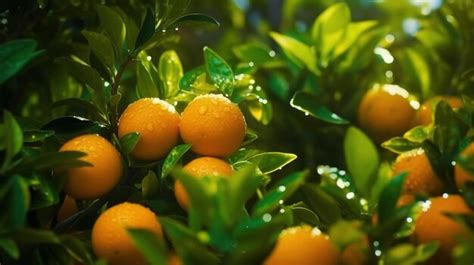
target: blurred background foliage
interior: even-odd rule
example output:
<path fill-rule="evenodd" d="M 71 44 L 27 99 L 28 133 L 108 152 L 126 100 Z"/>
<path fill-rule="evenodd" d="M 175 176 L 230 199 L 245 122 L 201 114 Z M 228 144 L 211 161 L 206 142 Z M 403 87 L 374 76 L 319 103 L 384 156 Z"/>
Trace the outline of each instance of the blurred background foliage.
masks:
<path fill-rule="evenodd" d="M 44 187 L 53 188 L 59 184 L 41 174 L 58 166 L 72 167 L 80 165 L 78 152 L 62 156 L 55 153 L 61 141 L 71 137 L 68 126 L 109 136 L 113 134 L 117 114 L 139 97 L 159 96 L 176 104 L 178 111 L 197 94 L 223 92 L 240 105 L 247 118 L 251 148 L 237 152 L 229 159 L 234 165 L 256 159 L 257 149 L 297 154 L 298 158 L 282 170 L 277 167 L 262 173 L 276 177 L 269 190 L 259 190 L 258 199 L 246 193 L 259 187 L 261 179 L 255 177 L 241 196 L 233 209 L 254 205 L 250 216 L 230 218 L 239 211 L 218 209 L 203 217 L 203 213 L 190 214 L 190 228 L 177 222 L 186 218 L 167 188 L 145 200 L 152 209 L 173 218 L 164 218 L 163 222 L 171 242 L 191 241 L 187 249 L 176 249 L 181 256 L 198 259 L 196 253 L 206 253 L 201 261 L 216 263 L 215 253 L 205 252 L 209 246 L 230 264 L 250 260 L 261 260 L 274 242 L 271 236 L 290 224 L 307 223 L 329 232 L 338 245 L 348 245 L 341 233 L 349 228 L 349 242 L 359 238 L 360 229 L 379 245 L 370 246 L 371 254 L 403 241 L 413 231 L 413 225 L 403 224 L 407 217 L 414 217 L 419 209 L 414 205 L 395 210 L 404 174 L 392 179 L 390 165 L 398 152 L 421 146 L 433 154 L 430 158 L 452 181 L 452 164 L 460 150 L 472 140 L 472 99 L 474 95 L 474 2 L 469 0 L 337 1 L 278 0 L 168 1 L 109 0 L 100 2 L 111 9 L 100 9 L 95 0 L 8 0 L 0 2 L 0 40 L 3 50 L 18 49 L 15 65 L 7 65 L 8 53 L 0 54 L 0 67 L 22 70 L 17 73 L 0 75 L 0 105 L 5 111 L 1 128 L 23 136 L 10 146 L 0 146 L 4 161 L 0 174 L 15 172 L 0 191 L 15 203 L 8 207 L 8 224 L 24 225 L 27 211 L 41 209 L 28 217 L 37 229 L 44 227 L 46 218 L 37 215 L 53 215 L 60 200 L 58 190 L 49 195 Z M 357 109 L 363 94 L 378 83 L 397 84 L 410 92 L 416 105 L 436 95 L 463 95 L 467 113 L 455 114 L 447 104 L 439 104 L 434 117 L 438 132 L 418 128 L 397 139 L 403 145 L 387 144 L 390 152 L 375 144 L 357 126 Z M 103 205 L 147 195 L 128 185 L 99 200 L 83 203 L 81 213 L 68 222 L 53 227 L 61 236 L 35 230 L 16 235 L 18 243 L 28 237 L 55 243 L 63 242 L 69 249 L 88 236 L 80 231 L 76 240 L 60 233 L 72 229 L 89 228 Z M 136 161 L 128 161 L 132 169 L 127 173 L 151 182 L 158 175 L 170 186 L 168 174 L 190 148 L 182 144 L 162 163 L 141 164 Z M 436 245 L 409 246 L 407 257 L 424 262 L 436 249 Z M 243 246 L 266 245 L 245 255 L 230 247 L 233 242 L 243 242 Z M 282 167 L 296 158 L 289 154 L 271 154 Z M 25 194 L 29 187 L 36 187 L 32 193 L 37 204 L 29 208 Z M 215 228 L 204 241 L 197 231 L 204 226 Z M 394 247 L 383 256 L 386 260 L 401 258 Z M 282 213 L 266 225 L 261 218 L 278 211 Z M 249 180 L 254 172 L 244 166 L 240 178 Z M 235 183 L 218 184 L 230 190 L 241 188 L 236 178 Z M 91 261 L 90 252 L 75 248 L 85 261 Z M 206 186 L 188 180 L 196 191 L 206 191 Z M 121 18 L 104 23 L 110 10 Z M 375 212 L 382 218 L 380 224 L 370 225 Z M 224 217 L 232 221 L 224 225 L 210 222 Z M 250 224 L 257 226 L 256 232 L 238 228 Z M 126 144 L 112 137 L 126 154 Z M 186 182 L 187 175 L 177 172 L 175 177 Z M 195 15 L 181 20 L 184 10 Z M 104 44 L 101 34 L 114 42 Z M 0 139 L 14 139 L 12 135 L 3 134 Z M 78 71 L 84 62 L 92 67 Z M 280 186 L 289 188 L 286 193 L 277 191 Z M 117 88 L 123 98 L 113 97 Z M 465 196 L 473 203 L 472 191 Z M 20 155 L 32 159 L 12 159 Z M 21 39 L 13 48 L 8 44 Z M 91 120 L 70 118 L 77 115 Z M 266 177 L 263 187 L 271 182 Z M 111 49 L 99 49 L 107 44 Z M 211 17 L 193 14 L 202 13 Z"/>

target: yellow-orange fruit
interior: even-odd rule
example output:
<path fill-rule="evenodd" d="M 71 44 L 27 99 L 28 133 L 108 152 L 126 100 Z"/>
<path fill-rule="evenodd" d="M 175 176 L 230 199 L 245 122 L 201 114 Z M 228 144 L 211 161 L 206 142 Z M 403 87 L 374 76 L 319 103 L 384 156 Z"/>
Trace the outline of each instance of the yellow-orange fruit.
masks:
<path fill-rule="evenodd" d="M 68 141 L 61 147 L 59 151 L 79 151 L 88 154 L 81 158 L 82 161 L 89 162 L 93 166 L 88 166 L 76 168 L 68 169 L 66 181 L 64 186 L 64 190 L 67 195 L 75 199 L 97 199 L 109 192 L 118 184 L 123 171 L 122 159 L 119 153 L 112 144 L 105 139 L 98 135 L 92 134 L 87 134 L 76 137 Z"/>
<path fill-rule="evenodd" d="M 453 264 L 451 257 L 451 252 L 456 243 L 455 237 L 459 237 L 468 232 L 467 228 L 461 224 L 444 215 L 445 213 L 462 214 L 468 214 L 473 212 L 459 195 L 450 195 L 446 198 L 440 197 L 432 198 L 430 203 L 426 203 L 428 209 L 425 208 L 416 221 L 413 239 L 416 243 L 426 243 L 434 241 L 439 242 L 440 246 L 437 252 L 429 262 L 429 264 Z"/>
<path fill-rule="evenodd" d="M 417 112 L 414 122 L 415 126 L 421 125 L 426 126 L 432 123 L 433 119 L 433 114 L 435 110 L 436 105 L 441 101 L 446 101 L 453 109 L 457 109 L 463 106 L 463 102 L 460 98 L 451 96 L 438 96 L 430 99 L 424 102 L 421 106 Z"/>
<path fill-rule="evenodd" d="M 161 226 L 155 214 L 147 208 L 139 204 L 124 202 L 108 209 L 102 213 L 96 221 L 92 230 L 91 241 L 94 252 L 98 257 L 106 260 L 111 265 L 139 265 L 146 264 L 145 259 L 136 247 L 126 229 L 132 228 L 139 229 L 145 229 L 153 233 L 159 237 L 163 237 Z"/>
<path fill-rule="evenodd" d="M 189 103 L 181 115 L 180 133 L 184 142 L 192 145 L 192 150 L 201 155 L 220 157 L 225 157 L 238 150 L 244 138 L 246 129 L 246 123 L 243 115 L 238 106 L 222 95 L 209 94 L 207 95 L 199 96 Z"/>
<path fill-rule="evenodd" d="M 183 170 L 193 176 L 198 178 L 206 176 L 222 176 L 227 177 L 232 175 L 233 171 L 232 167 L 226 162 L 220 159 L 211 157 L 201 157 L 191 161 L 187 165 L 183 167 Z M 184 187 L 180 181 L 176 181 L 174 190 L 175 192 L 175 196 L 178 202 L 183 209 L 188 209 L 189 205 L 189 200 L 188 196 Z"/>
<path fill-rule="evenodd" d="M 75 200 L 68 196 L 65 196 L 63 203 L 57 215 L 57 221 L 60 222 L 61 222 L 65 220 L 73 215 L 78 212 L 78 208 L 76 204 Z"/>
<path fill-rule="evenodd" d="M 468 182 L 474 182 L 474 176 L 471 174 L 461 166 L 457 164 L 454 167 L 454 169 L 455 181 L 458 188 L 462 187 L 463 186 Z M 465 148 L 461 154 L 463 156 L 471 155 L 474 154 L 474 143 L 472 143 L 466 148 Z"/>
<path fill-rule="evenodd" d="M 422 148 L 418 148 L 401 154 L 396 160 L 393 167 L 394 175 L 397 175 L 403 172 L 407 172 L 408 173 L 405 179 L 404 188 L 404 192 L 409 194 L 440 195 L 443 191 L 444 185 L 433 170 L 428 158 Z"/>
<path fill-rule="evenodd" d="M 330 240 L 328 236 L 322 233 L 318 229 L 314 229 L 308 226 L 300 226 L 298 227 L 292 227 L 282 231 L 273 250 L 263 263 L 265 265 L 285 265 L 294 264 L 305 265 L 320 264 L 331 265 L 339 264 L 341 259 L 339 251 L 337 249 Z"/>
<path fill-rule="evenodd" d="M 378 143 L 382 142 L 392 137 L 401 135 L 409 129 L 411 128 L 416 112 L 410 103 L 408 91 L 398 86 L 385 84 L 386 85 L 377 85 L 366 93 L 361 102 L 358 109 L 358 120 L 361 127 Z"/>
<path fill-rule="evenodd" d="M 368 258 L 369 242 L 367 237 L 365 237 L 359 241 L 352 243 L 346 247 L 342 253 L 342 264 L 345 265 L 362 265 L 367 264 L 368 260 Z"/>
<path fill-rule="evenodd" d="M 399 198 L 397 202 L 397 207 L 402 207 L 407 205 L 415 201 L 415 196 L 412 194 L 402 194 Z"/>
<path fill-rule="evenodd" d="M 134 149 L 131 153 L 135 158 L 142 160 L 157 160 L 165 157 L 172 148 L 178 143 L 179 137 L 179 131 L 180 117 L 173 106 L 165 101 L 158 98 L 142 98 L 129 105 L 124 111 L 119 119 L 118 132 L 119 138 L 131 133 L 136 132 L 140 133 L 140 138 Z"/>

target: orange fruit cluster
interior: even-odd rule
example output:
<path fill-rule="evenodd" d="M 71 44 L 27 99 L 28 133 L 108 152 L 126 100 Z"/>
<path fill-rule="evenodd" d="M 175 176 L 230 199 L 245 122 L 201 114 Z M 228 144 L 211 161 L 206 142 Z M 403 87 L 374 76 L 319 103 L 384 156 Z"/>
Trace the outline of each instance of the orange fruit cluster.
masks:
<path fill-rule="evenodd" d="M 457 109 L 463 106 L 463 102 L 460 98 L 452 96 L 437 96 L 432 98 L 425 101 L 421 106 L 417 112 L 414 122 L 415 126 L 421 125 L 426 126 L 433 122 L 433 116 L 435 109 L 436 105 L 441 101 L 446 101 L 453 109 Z"/>

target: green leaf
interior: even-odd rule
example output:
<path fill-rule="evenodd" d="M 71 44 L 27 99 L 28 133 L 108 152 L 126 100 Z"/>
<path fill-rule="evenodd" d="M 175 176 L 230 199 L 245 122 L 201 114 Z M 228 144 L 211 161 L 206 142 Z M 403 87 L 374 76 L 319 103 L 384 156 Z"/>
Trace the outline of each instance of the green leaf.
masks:
<path fill-rule="evenodd" d="M 210 24 L 217 26 L 220 26 L 220 23 L 214 18 L 208 15 L 199 13 L 193 13 L 189 14 L 186 14 L 182 16 L 179 17 L 169 24 L 171 25 L 167 28 L 178 26 L 180 24 L 188 22 L 202 22 Z"/>
<path fill-rule="evenodd" d="M 18 154 L 21 150 L 23 145 L 23 133 L 20 127 L 15 119 L 11 113 L 6 110 L 5 109 L 3 113 L 4 119 L 4 134 L 3 138 L 6 151 L 3 166 L 4 171 L 17 153 Z"/>
<path fill-rule="evenodd" d="M 182 258 L 183 264 L 199 264 L 216 265 L 221 264 L 218 257 L 214 254 L 210 252 L 207 246 L 199 241 L 194 232 L 182 224 L 170 218 L 160 218 L 160 222 L 171 241 L 178 255 Z M 203 236 L 205 241 L 205 234 Z"/>
<path fill-rule="evenodd" d="M 135 42 L 135 50 L 139 50 L 146 42 L 152 38 L 155 33 L 155 27 L 156 23 L 155 21 L 155 17 L 152 10 L 148 8 L 144 19 L 141 26 Z"/>
<path fill-rule="evenodd" d="M 452 109 L 446 101 L 441 101 L 436 105 L 433 138 L 434 142 L 438 147 L 441 153 L 446 156 L 446 159 L 453 159 L 457 151 L 457 147 L 458 143 L 462 141 L 468 130 L 468 127 L 459 119 L 457 115 Z"/>
<path fill-rule="evenodd" d="M 414 49 L 408 47 L 403 50 L 406 56 L 406 59 L 411 66 L 413 70 L 416 70 L 416 74 L 413 73 L 410 77 L 418 81 L 419 87 L 421 88 L 422 96 L 425 97 L 429 96 L 431 92 L 431 80 L 433 79 L 430 74 L 431 67 L 423 56 L 419 52 Z"/>
<path fill-rule="evenodd" d="M 341 219 L 341 211 L 339 206 L 337 202 L 328 194 L 317 185 L 313 184 L 306 184 L 301 187 L 301 194 L 303 201 L 312 211 L 316 213 L 321 221 L 321 226 L 324 227 L 324 226 L 328 227 L 332 224 Z"/>
<path fill-rule="evenodd" d="M 396 207 L 398 199 L 402 191 L 404 182 L 407 175 L 407 173 L 403 173 L 398 175 L 390 180 L 388 184 L 384 187 L 380 195 L 379 202 L 377 206 L 377 210 L 379 218 L 379 223 L 383 223 L 390 218 L 394 211 Z"/>
<path fill-rule="evenodd" d="M 88 40 L 91 50 L 99 60 L 101 62 L 108 67 L 110 73 L 114 73 L 115 65 L 115 57 L 112 43 L 109 38 L 102 34 L 94 32 L 84 30 L 82 33 L 84 37 Z"/>
<path fill-rule="evenodd" d="M 65 234 L 67 235 L 62 235 L 60 236 L 61 244 L 72 257 L 78 261 L 84 263 L 88 264 L 92 264 L 93 258 L 91 252 L 88 247 L 87 243 L 82 241 L 77 237 L 73 235 L 71 235 Z"/>
<path fill-rule="evenodd" d="M 359 38 L 363 34 L 370 29 L 374 28 L 378 23 L 378 22 L 374 20 L 366 21 L 356 22 L 350 23 L 346 29 L 343 38 L 335 48 L 332 52 L 334 58 L 342 54 L 352 47 Z"/>
<path fill-rule="evenodd" d="M 107 126 L 101 123 L 77 116 L 67 116 L 55 119 L 49 122 L 40 129 L 45 130 L 51 130 L 55 131 L 55 135 L 62 140 L 67 140 L 75 136 L 86 133 L 93 133 L 105 135 L 109 133 Z"/>
<path fill-rule="evenodd" d="M 305 170 L 307 171 L 296 172 L 284 178 L 275 184 L 273 188 L 259 201 L 255 205 L 253 212 L 253 216 L 257 216 L 262 215 L 266 213 L 270 213 L 279 206 L 290 196 L 302 185 L 309 174 L 309 170 Z"/>
<path fill-rule="evenodd" d="M 30 209 L 33 210 L 39 209 L 54 205 L 58 203 L 60 199 L 59 197 L 61 190 L 62 180 L 59 178 L 50 176 L 43 174 L 33 174 L 30 177 L 30 182 L 32 200 L 31 201 Z M 36 183 L 31 183 L 33 181 Z"/>
<path fill-rule="evenodd" d="M 258 139 L 258 135 L 255 133 L 248 130 L 247 130 L 245 134 L 245 137 L 243 142 L 242 142 L 241 146 L 245 146 L 253 142 Z"/>
<path fill-rule="evenodd" d="M 0 238 L 0 249 L 1 249 L 14 259 L 18 259 L 20 257 L 20 253 L 19 249 L 17 245 L 13 240 L 6 238 Z"/>
<path fill-rule="evenodd" d="M 435 254 L 439 247 L 439 242 L 431 242 L 427 244 L 421 244 L 415 247 L 414 245 L 406 243 L 397 245 L 392 248 L 384 255 L 383 260 L 384 264 L 391 265 L 396 265 L 403 264 L 401 265 L 418 264 L 423 264 L 430 258 Z"/>
<path fill-rule="evenodd" d="M 253 163 L 260 169 L 263 174 L 269 174 L 275 171 L 280 169 L 290 163 L 298 157 L 295 154 L 278 152 L 263 152 L 265 153 L 260 153 L 251 157 L 246 160 Z"/>
<path fill-rule="evenodd" d="M 267 46 L 262 43 L 258 42 L 254 42 L 252 43 L 248 43 L 237 46 L 233 48 L 233 52 L 236 56 L 238 58 L 242 61 L 247 62 L 252 62 L 257 65 L 261 65 L 271 61 L 275 60 L 275 52 L 273 51 Z"/>
<path fill-rule="evenodd" d="M 125 23 L 117 12 L 110 8 L 104 5 L 97 5 L 95 8 L 100 18 L 101 26 L 107 33 L 112 41 L 115 45 L 117 52 L 120 54 L 121 49 L 126 36 L 126 30 Z"/>
<path fill-rule="evenodd" d="M 105 96 L 103 89 L 103 82 L 99 72 L 95 69 L 88 65 L 75 61 L 65 58 L 59 58 L 55 61 L 68 70 L 69 74 L 70 73 L 79 81 L 84 84 L 88 85 L 97 93 L 100 98 L 104 98 Z"/>
<path fill-rule="evenodd" d="M 150 73 L 145 67 L 142 62 L 136 64 L 137 66 L 137 88 L 139 93 L 142 98 L 145 97 L 159 97 L 159 92 L 158 88 L 154 82 L 152 77 Z"/>
<path fill-rule="evenodd" d="M 192 90 L 192 89 L 197 78 L 202 75 L 206 71 L 204 66 L 199 66 L 185 73 L 180 80 L 179 84 L 179 88 L 182 90 L 188 90 L 186 91 Z"/>
<path fill-rule="evenodd" d="M 124 154 L 130 154 L 134 149 L 137 143 L 139 142 L 140 138 L 140 133 L 138 132 L 133 132 L 129 133 L 120 138 L 120 145 Z"/>
<path fill-rule="evenodd" d="M 346 3 L 337 3 L 326 9 L 315 21 L 312 28 L 312 37 L 317 46 L 320 58 L 322 59 L 323 66 L 325 67 L 328 61 L 330 53 L 334 50 L 336 46 L 343 37 L 351 19 L 350 10 Z"/>
<path fill-rule="evenodd" d="M 277 43 L 288 56 L 292 58 L 296 58 L 298 61 L 303 63 L 313 74 L 318 75 L 321 73 L 319 71 L 316 67 L 316 59 L 315 55 L 310 47 L 303 43 L 293 38 L 280 34 L 276 32 L 271 32 L 270 35 Z"/>
<path fill-rule="evenodd" d="M 368 196 L 379 166 L 379 155 L 376 147 L 367 135 L 366 135 L 358 128 L 351 126 L 347 131 L 344 140 L 344 151 L 345 161 L 349 172 L 358 191 L 364 196 Z"/>
<path fill-rule="evenodd" d="M 224 59 L 223 59 L 216 53 L 208 47 L 203 48 L 206 65 L 207 72 L 209 77 L 220 91 L 226 96 L 231 96 L 233 92 L 234 88 L 234 75 L 231 67 L 227 63 Z"/>
<path fill-rule="evenodd" d="M 149 263 L 150 264 L 167 264 L 166 248 L 163 239 L 151 232 L 145 229 L 129 228 L 128 232 L 132 239 L 135 245 Z"/>
<path fill-rule="evenodd" d="M 394 137 L 382 143 L 381 146 L 386 149 L 395 153 L 400 154 L 420 147 L 422 145 L 419 143 L 411 142 L 411 141 L 405 138 L 401 137 Z"/>
<path fill-rule="evenodd" d="M 22 69 L 33 59 L 37 57 L 43 53 L 43 50 L 35 51 L 37 44 L 36 40 L 30 39 L 19 39 L 4 43 L 0 45 L 0 85 L 10 78 L 16 74 Z"/>
<path fill-rule="evenodd" d="M 31 166 L 35 170 L 39 171 L 46 170 L 56 170 L 58 171 L 77 167 L 92 166 L 92 164 L 79 159 L 87 154 L 82 152 L 76 151 L 62 151 L 60 152 L 43 153 L 31 160 L 25 163 L 25 166 Z"/>
<path fill-rule="evenodd" d="M 172 170 L 182 157 L 185 154 L 190 150 L 191 146 L 191 145 L 186 144 L 182 144 L 174 147 L 169 153 L 165 159 L 162 166 L 161 174 L 161 178 L 164 179 Z"/>
<path fill-rule="evenodd" d="M 347 124 L 350 122 L 343 118 L 327 109 L 326 107 L 320 105 L 317 100 L 314 96 L 302 91 L 297 91 L 294 95 L 289 104 L 294 108 L 299 110 L 305 113 L 305 115 L 310 115 L 318 119 L 334 124 Z"/>
<path fill-rule="evenodd" d="M 142 193 L 144 198 L 149 198 L 158 193 L 159 189 L 159 183 L 156 175 L 153 171 L 149 170 L 147 174 L 142 180 Z"/>
<path fill-rule="evenodd" d="M 86 112 L 90 114 L 95 118 L 101 121 L 102 122 L 107 123 L 108 121 L 104 116 L 97 106 L 87 101 L 77 98 L 66 98 L 68 99 L 59 100 L 53 103 L 50 108 L 52 109 L 62 107 L 70 107 L 73 109 L 79 109 Z"/>
<path fill-rule="evenodd" d="M 18 242 L 24 243 L 27 244 L 60 244 L 61 242 L 57 235 L 52 231 L 48 230 L 44 230 L 29 228 L 25 228 L 18 231 L 14 234 L 14 239 Z"/>
<path fill-rule="evenodd" d="M 177 54 L 174 50 L 168 50 L 161 55 L 159 62 L 159 76 L 164 86 L 164 98 L 168 98 L 176 95 L 179 91 L 179 84 L 180 80 L 183 75 L 183 70 L 181 62 Z"/>
<path fill-rule="evenodd" d="M 13 230 L 21 228 L 25 225 L 26 221 L 29 202 L 30 199 L 27 182 L 19 175 L 14 175 L 12 185 L 9 190 L 7 195 L 6 204 L 6 217 L 8 221 L 6 227 L 0 228 L 0 233 L 4 229 L 9 229 Z"/>
<path fill-rule="evenodd" d="M 291 210 L 295 219 L 299 222 L 296 223 L 306 223 L 312 226 L 319 226 L 320 222 L 319 218 L 316 213 L 305 207 L 294 206 L 290 206 L 288 207 L 284 207 Z"/>
<path fill-rule="evenodd" d="M 360 227 L 360 223 L 357 221 L 349 221 L 341 220 L 331 226 L 328 234 L 332 241 L 342 249 L 353 243 L 363 241 L 365 236 Z"/>
<path fill-rule="evenodd" d="M 430 127 L 426 126 L 417 126 L 404 133 L 403 137 L 412 142 L 417 143 L 421 143 L 425 140 L 430 136 Z"/>

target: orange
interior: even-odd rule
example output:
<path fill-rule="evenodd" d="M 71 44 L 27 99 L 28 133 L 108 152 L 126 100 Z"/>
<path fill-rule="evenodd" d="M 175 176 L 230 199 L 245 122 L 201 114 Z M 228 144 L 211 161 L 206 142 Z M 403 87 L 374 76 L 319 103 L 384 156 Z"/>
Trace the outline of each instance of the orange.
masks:
<path fill-rule="evenodd" d="M 409 100 L 409 93 L 404 89 L 398 86 L 385 84 L 386 85 L 376 85 L 365 94 L 359 106 L 358 113 L 358 120 L 361 127 L 378 143 L 380 143 L 395 136 L 400 136 L 409 129 L 410 129 L 416 112 L 410 103 L 416 103 Z"/>
<path fill-rule="evenodd" d="M 79 151 L 88 154 L 80 159 L 93 164 L 90 166 L 68 169 L 66 181 L 64 186 L 64 190 L 66 194 L 75 199 L 96 199 L 101 197 L 113 189 L 118 183 L 123 171 L 122 159 L 119 153 L 112 144 L 105 139 L 98 135 L 92 134 L 87 134 L 76 137 L 68 141 L 61 147 L 59 151 Z"/>
<path fill-rule="evenodd" d="M 442 193 L 444 186 L 443 182 L 441 181 L 433 170 L 429 161 L 423 149 L 419 148 L 400 154 L 396 160 L 393 167 L 393 174 L 397 175 L 403 172 L 407 172 L 408 173 L 405 179 L 404 188 L 404 193 L 416 195 L 416 194 L 433 195 L 438 195 Z"/>
<path fill-rule="evenodd" d="M 172 253 L 168 255 L 167 260 L 167 265 L 181 265 L 183 264 L 181 260 L 175 253 Z"/>
<path fill-rule="evenodd" d="M 209 94 L 197 97 L 187 105 L 182 114 L 180 130 L 181 136 L 185 143 L 192 145 L 192 150 L 196 153 L 202 155 L 220 157 L 225 157 L 238 150 L 244 138 L 246 129 L 246 124 L 244 116 L 238 106 L 222 95 Z"/>
<path fill-rule="evenodd" d="M 467 170 L 463 169 L 460 165 L 456 164 L 454 167 L 454 169 L 455 181 L 458 188 L 462 187 L 463 186 L 468 182 L 473 182 L 474 180 L 474 175 L 470 174 Z M 474 154 L 474 143 L 471 143 L 468 147 L 464 149 L 464 151 L 460 154 L 463 156 L 471 155 Z"/>
<path fill-rule="evenodd" d="M 426 101 L 422 104 L 420 108 L 417 112 L 414 123 L 415 126 L 421 125 L 426 126 L 432 123 L 433 119 L 433 114 L 435 110 L 436 105 L 442 100 L 447 102 L 453 109 L 457 109 L 463 106 L 463 102 L 460 98 L 452 96 L 436 96 Z"/>
<path fill-rule="evenodd" d="M 191 161 L 185 166 L 183 168 L 184 171 L 195 177 L 214 176 L 223 176 L 227 177 L 232 175 L 233 171 L 232 167 L 226 162 L 220 159 L 215 158 L 211 157 L 201 157 Z M 181 182 L 177 181 L 175 183 L 175 196 L 178 202 L 183 209 L 188 209 L 189 205 L 189 199 L 186 192 L 184 187 Z"/>
<path fill-rule="evenodd" d="M 415 196 L 412 195 L 414 194 L 402 194 L 399 198 L 397 202 L 397 207 L 402 207 L 412 203 L 415 201 Z"/>
<path fill-rule="evenodd" d="M 440 243 L 440 247 L 434 257 L 430 260 L 429 264 L 452 264 L 451 259 L 451 252 L 456 243 L 455 238 L 467 233 L 469 231 L 461 224 L 456 222 L 443 214 L 445 213 L 468 214 L 473 212 L 471 210 L 462 198 L 458 195 L 450 195 L 446 198 L 440 197 L 432 198 L 430 204 L 425 202 L 425 206 L 429 206 L 428 210 L 425 208 L 416 221 L 414 234 L 413 238 L 416 243 L 425 243 L 433 241 L 437 241 Z"/>
<path fill-rule="evenodd" d="M 341 257 L 342 259 L 342 264 L 345 265 L 363 265 L 368 263 L 368 256 L 367 256 L 369 248 L 369 242 L 367 237 L 365 237 L 359 241 L 349 244 L 344 250 Z"/>
<path fill-rule="evenodd" d="M 291 264 L 306 265 L 322 264 L 327 265 L 339 264 L 340 260 L 340 254 L 335 245 L 330 240 L 328 236 L 320 231 L 316 228 L 314 229 L 308 226 L 299 226 L 285 229 L 281 233 L 273 250 L 263 263 L 265 265 L 287 265 Z"/>
<path fill-rule="evenodd" d="M 140 133 L 140 138 L 134 149 L 131 153 L 135 158 L 142 160 L 157 160 L 165 157 L 170 150 L 178 143 L 179 137 L 179 132 L 180 116 L 172 105 L 158 98 L 142 98 L 129 105 L 122 114 L 119 120 L 118 133 L 119 137 L 122 137 L 129 133 L 136 132 Z"/>
<path fill-rule="evenodd" d="M 57 221 L 60 222 L 61 222 L 65 220 L 73 215 L 78 212 L 78 208 L 76 204 L 75 200 L 68 196 L 65 196 L 63 203 L 57 215 Z"/>
<path fill-rule="evenodd" d="M 92 229 L 91 241 L 94 252 L 98 257 L 107 260 L 108 264 L 113 265 L 137 265 L 146 264 L 145 259 L 136 247 L 133 242 L 127 231 L 128 228 L 145 229 L 153 233 L 157 236 L 162 237 L 162 229 L 156 215 L 149 209 L 139 204 L 124 202 L 108 209 L 101 214 L 96 221 Z"/>

